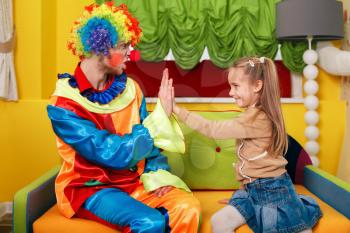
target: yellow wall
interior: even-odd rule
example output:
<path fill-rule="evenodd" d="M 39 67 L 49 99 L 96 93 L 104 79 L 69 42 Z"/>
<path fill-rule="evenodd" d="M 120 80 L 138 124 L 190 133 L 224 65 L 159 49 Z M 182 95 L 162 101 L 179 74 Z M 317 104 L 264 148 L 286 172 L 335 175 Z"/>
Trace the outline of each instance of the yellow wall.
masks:
<path fill-rule="evenodd" d="M 34 1 L 14 0 L 14 14 L 17 31 L 17 43 L 15 51 L 15 62 L 20 99 L 17 103 L 0 102 L 0 191 L 0 201 L 10 201 L 16 191 L 60 162 L 55 146 L 54 136 L 46 112 L 47 98 L 54 88 L 57 72 L 73 71 L 77 59 L 66 50 L 66 43 L 71 25 L 74 20 L 80 13 L 83 6 L 89 4 L 91 0 L 54 0 L 48 1 L 40 0 Z M 319 141 L 321 145 L 321 150 L 319 155 L 321 162 L 321 168 L 335 174 L 340 151 L 345 121 L 345 103 L 339 100 L 339 78 L 330 76 L 322 72 L 319 78 L 320 84 L 320 104 L 321 120 L 320 125 L 321 135 Z M 303 132 L 305 127 L 304 118 L 305 107 L 301 104 L 284 104 L 283 109 L 286 121 L 288 132 L 301 142 L 306 142 Z M 188 109 L 211 110 L 232 109 L 236 107 L 228 104 L 187 104 Z"/>

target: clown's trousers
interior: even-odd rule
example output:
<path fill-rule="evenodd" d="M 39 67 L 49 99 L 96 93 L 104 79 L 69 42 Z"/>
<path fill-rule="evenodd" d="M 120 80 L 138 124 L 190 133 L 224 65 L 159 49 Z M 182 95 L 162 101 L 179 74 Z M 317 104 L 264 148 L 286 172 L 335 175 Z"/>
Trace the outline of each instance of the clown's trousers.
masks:
<path fill-rule="evenodd" d="M 86 200 L 84 204 L 77 213 L 77 217 L 93 220 L 119 230 L 125 233 L 165 233 L 169 232 L 174 233 L 198 233 L 200 218 L 200 203 L 192 194 L 179 189 L 173 188 L 172 190 L 161 197 L 158 197 L 152 193 L 145 191 L 143 185 L 140 185 L 133 193 L 129 194 L 118 189 L 110 188 L 103 189 L 96 193 Z"/>

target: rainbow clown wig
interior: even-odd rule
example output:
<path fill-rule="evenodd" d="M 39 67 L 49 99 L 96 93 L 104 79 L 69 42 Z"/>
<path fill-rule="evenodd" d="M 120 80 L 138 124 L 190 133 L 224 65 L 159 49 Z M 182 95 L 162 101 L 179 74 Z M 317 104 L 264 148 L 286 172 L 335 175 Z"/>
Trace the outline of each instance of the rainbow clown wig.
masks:
<path fill-rule="evenodd" d="M 142 35 L 142 31 L 139 27 L 139 23 L 129 12 L 126 5 L 114 6 L 112 1 L 100 5 L 96 4 L 92 4 L 86 7 L 81 17 L 76 20 L 71 30 L 71 34 L 68 43 L 68 49 L 72 51 L 73 54 L 79 56 L 81 59 L 89 57 L 94 53 L 98 55 L 102 54 L 106 56 L 109 54 L 109 49 L 116 47 L 119 41 L 130 43 L 133 47 L 139 42 Z"/>

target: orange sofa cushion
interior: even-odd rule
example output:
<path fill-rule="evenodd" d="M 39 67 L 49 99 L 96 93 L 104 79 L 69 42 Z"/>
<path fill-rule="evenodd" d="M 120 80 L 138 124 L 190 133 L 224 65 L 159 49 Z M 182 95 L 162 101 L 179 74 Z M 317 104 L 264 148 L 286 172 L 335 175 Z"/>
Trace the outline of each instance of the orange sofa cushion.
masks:
<path fill-rule="evenodd" d="M 83 219 L 76 218 L 68 219 L 62 216 L 59 212 L 56 205 L 55 205 L 42 216 L 35 221 L 33 225 L 33 229 L 34 233 L 60 233 L 83 232 L 87 233 L 91 232 L 108 233 L 114 233 L 118 232 L 113 229 L 95 222 Z M 312 194 L 304 187 L 296 184 L 297 193 L 304 194 L 311 196 L 317 200 L 323 212 L 323 216 L 313 230 L 314 233 L 328 233 L 332 232 L 343 233 L 350 233 L 350 221 L 344 216 Z M 232 194 L 232 191 L 194 191 L 194 194 L 202 204 L 202 223 L 200 233 L 211 233 L 210 217 L 218 210 L 224 206 L 220 204 L 217 201 L 224 198 L 230 198 Z M 252 233 L 248 226 L 246 224 L 235 231 L 238 233 Z"/>

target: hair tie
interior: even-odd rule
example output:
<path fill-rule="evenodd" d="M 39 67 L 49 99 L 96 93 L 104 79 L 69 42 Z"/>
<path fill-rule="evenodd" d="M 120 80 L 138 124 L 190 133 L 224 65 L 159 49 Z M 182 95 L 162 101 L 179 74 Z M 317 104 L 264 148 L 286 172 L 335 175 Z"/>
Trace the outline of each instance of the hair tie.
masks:
<path fill-rule="evenodd" d="M 256 66 L 255 65 L 253 61 L 252 60 L 248 60 L 249 65 L 252 67 Z"/>
<path fill-rule="evenodd" d="M 259 59 L 260 63 L 265 63 L 265 57 L 260 57 Z"/>

